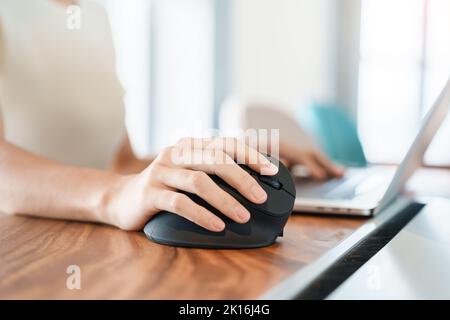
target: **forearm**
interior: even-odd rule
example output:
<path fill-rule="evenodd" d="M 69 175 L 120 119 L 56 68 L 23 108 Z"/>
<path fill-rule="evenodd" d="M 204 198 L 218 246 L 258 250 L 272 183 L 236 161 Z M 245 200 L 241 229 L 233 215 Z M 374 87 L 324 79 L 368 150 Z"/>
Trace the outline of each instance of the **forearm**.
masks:
<path fill-rule="evenodd" d="M 0 138 L 0 211 L 11 214 L 23 214 L 44 217 L 111 223 L 113 219 L 107 209 L 109 191 L 120 181 L 121 175 L 110 172 L 92 169 L 67 166 L 39 157 L 5 142 Z"/>

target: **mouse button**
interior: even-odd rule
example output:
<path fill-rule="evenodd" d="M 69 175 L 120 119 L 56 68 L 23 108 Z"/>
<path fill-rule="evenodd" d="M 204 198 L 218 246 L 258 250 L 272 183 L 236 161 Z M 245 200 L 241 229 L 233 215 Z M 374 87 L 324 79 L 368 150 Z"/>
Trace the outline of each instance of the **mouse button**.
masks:
<path fill-rule="evenodd" d="M 272 188 L 272 187 L 265 184 L 261 184 L 261 186 L 268 195 L 267 201 L 262 204 L 255 204 L 250 202 L 250 205 L 258 210 L 270 215 L 277 216 L 281 215 L 290 214 L 292 210 L 294 203 L 294 199 L 291 194 L 282 189 L 278 190 Z"/>
<path fill-rule="evenodd" d="M 266 214 L 274 216 L 286 214 L 292 210 L 294 199 L 291 194 L 282 189 L 277 190 L 273 188 L 273 187 L 261 182 L 256 176 L 255 179 L 258 183 L 268 195 L 268 199 L 265 203 L 261 204 L 254 203 L 246 198 L 242 195 L 235 189 L 222 180 L 219 176 L 211 175 L 211 177 L 215 183 L 216 183 L 225 191 L 231 195 L 239 202 L 245 207 L 255 209 L 261 211 Z M 194 200 L 199 204 L 205 201 L 194 195 L 190 196 L 197 200 Z"/>
<path fill-rule="evenodd" d="M 279 168 L 279 170 L 277 176 L 282 185 L 282 189 L 293 196 L 294 198 L 296 195 L 296 190 L 294 181 L 290 172 L 285 166 L 280 163 Z"/>
<path fill-rule="evenodd" d="M 270 176 L 260 175 L 258 178 L 260 181 L 269 186 L 277 190 L 280 190 L 282 187 L 283 186 L 276 176 Z"/>
<path fill-rule="evenodd" d="M 295 183 L 289 170 L 283 163 L 274 157 L 270 156 L 267 156 L 267 159 L 272 163 L 278 168 L 278 173 L 273 177 L 277 177 L 279 182 L 281 183 L 281 188 L 285 191 L 292 195 L 294 198 L 296 194 L 296 192 Z"/>

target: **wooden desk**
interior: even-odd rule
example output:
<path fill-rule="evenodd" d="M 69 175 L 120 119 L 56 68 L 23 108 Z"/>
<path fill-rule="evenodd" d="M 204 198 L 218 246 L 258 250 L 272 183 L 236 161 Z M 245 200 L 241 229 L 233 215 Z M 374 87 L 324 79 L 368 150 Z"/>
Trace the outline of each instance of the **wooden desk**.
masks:
<path fill-rule="evenodd" d="M 103 225 L 49 220 L 3 215 L 0 219 L 0 299 L 24 298 L 29 299 L 118 299 L 122 298 L 141 299 L 255 299 L 276 284 L 335 246 L 366 221 L 365 219 L 306 215 L 293 215 L 285 228 L 285 236 L 271 247 L 252 250 L 212 250 L 175 248 L 157 245 L 147 240 L 143 234 L 138 232 L 126 232 Z M 432 192 L 442 191 L 440 196 L 450 196 L 450 171 L 426 169 L 419 173 L 419 182 L 412 178 L 412 185 L 416 184 L 425 189 L 420 181 L 436 177 L 441 189 Z M 66 289 L 66 270 L 69 265 L 78 265 L 81 269 L 81 290 Z M 427 195 L 422 189 L 420 195 Z M 449 186 L 446 190 L 441 188 Z"/>

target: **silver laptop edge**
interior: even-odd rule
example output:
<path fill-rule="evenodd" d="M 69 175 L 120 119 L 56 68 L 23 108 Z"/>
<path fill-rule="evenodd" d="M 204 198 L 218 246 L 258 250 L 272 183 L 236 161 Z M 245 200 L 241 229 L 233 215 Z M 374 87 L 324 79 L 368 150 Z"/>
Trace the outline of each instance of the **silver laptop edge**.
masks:
<path fill-rule="evenodd" d="M 416 170 L 422 165 L 424 155 L 433 138 L 441 126 L 448 112 L 450 104 L 450 79 L 449 79 L 434 104 L 425 117 L 423 124 L 410 148 L 396 172 L 389 186 L 380 202 L 376 212 L 380 211 L 395 199 L 403 190 L 407 182 L 414 172 Z"/>
<path fill-rule="evenodd" d="M 423 157 L 429 145 L 445 119 L 450 106 L 450 77 L 436 101 L 423 120 L 422 125 L 411 146 L 402 161 L 396 170 L 394 175 L 382 197 L 379 197 L 374 203 L 357 203 L 352 200 L 338 200 L 314 199 L 302 198 L 301 195 L 297 195 L 296 203 L 293 210 L 300 211 L 323 213 L 337 213 L 353 215 L 364 215 L 368 216 L 379 212 L 396 199 L 403 190 L 407 182 L 412 175 L 422 164 Z"/>

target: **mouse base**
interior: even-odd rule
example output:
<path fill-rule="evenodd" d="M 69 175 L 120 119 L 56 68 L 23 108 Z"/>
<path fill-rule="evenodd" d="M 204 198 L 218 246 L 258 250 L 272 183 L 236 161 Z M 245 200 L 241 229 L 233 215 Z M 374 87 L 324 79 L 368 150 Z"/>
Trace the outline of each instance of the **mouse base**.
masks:
<path fill-rule="evenodd" d="M 235 249 L 254 249 L 266 247 L 270 246 L 276 243 L 276 238 L 272 241 L 266 243 L 262 243 L 254 244 L 256 243 L 248 244 L 243 243 L 241 244 L 222 244 L 216 243 L 216 244 L 200 242 L 180 241 L 170 240 L 157 238 L 150 236 L 146 234 L 147 238 L 153 242 L 159 244 L 174 247 L 188 248 L 211 249 L 226 249 L 230 250 Z"/>
<path fill-rule="evenodd" d="M 144 228 L 144 232 L 148 239 L 156 243 L 169 246 L 192 248 L 215 249 L 251 249 L 265 247 L 273 245 L 279 235 L 274 235 L 259 229 L 260 227 L 245 224 L 229 223 L 227 228 L 221 232 L 212 232 L 202 228 L 187 220 L 177 215 L 165 212 L 159 214 L 149 221 Z M 267 222 L 265 226 L 270 225 Z"/>

